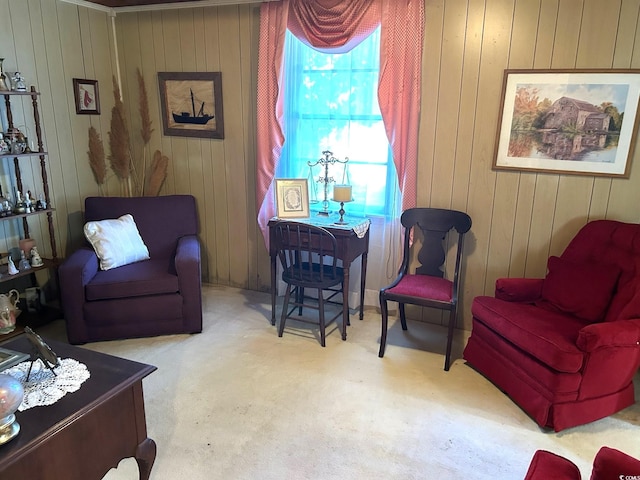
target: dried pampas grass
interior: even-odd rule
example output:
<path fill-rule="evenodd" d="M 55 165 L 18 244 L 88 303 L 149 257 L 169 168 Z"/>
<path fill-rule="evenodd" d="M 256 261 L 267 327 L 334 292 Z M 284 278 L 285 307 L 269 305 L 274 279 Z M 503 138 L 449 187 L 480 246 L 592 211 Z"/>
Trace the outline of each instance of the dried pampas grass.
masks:
<path fill-rule="evenodd" d="M 148 196 L 155 196 L 159 195 L 162 186 L 166 178 L 168 165 L 168 157 L 161 154 L 160 150 L 156 150 L 150 168 L 150 175 L 145 195 Z"/>
<path fill-rule="evenodd" d="M 141 118 L 141 131 L 140 131 L 142 139 L 145 145 L 149 143 L 153 130 L 151 127 L 152 122 L 150 118 L 148 98 L 145 83 L 139 68 L 136 69 L 139 89 L 139 111 Z"/>
<path fill-rule="evenodd" d="M 95 127 L 91 126 L 89 129 L 89 149 L 88 154 L 90 166 L 93 172 L 96 182 L 101 188 L 106 179 L 107 171 L 104 148 L 103 143 Z"/>
<path fill-rule="evenodd" d="M 111 154 L 109 158 L 111 162 L 111 167 L 118 177 L 123 180 L 128 180 L 131 171 L 130 140 L 129 133 L 125 121 L 124 107 L 120 95 L 120 91 L 115 77 L 113 77 L 113 81 L 115 104 L 112 110 L 111 125 L 111 129 L 109 133 L 109 143 Z"/>
<path fill-rule="evenodd" d="M 134 191 L 138 194 L 149 196 L 158 196 L 167 176 L 169 159 L 158 150 L 155 151 L 154 156 L 148 171 L 146 162 L 148 146 L 153 132 L 147 93 L 142 73 L 138 67 L 137 74 L 139 93 L 139 112 L 141 117 L 142 159 L 136 160 L 133 154 L 130 135 L 125 121 L 126 115 L 119 86 L 115 76 L 112 79 L 113 83 L 114 105 L 111 112 L 111 119 L 109 135 L 109 146 L 110 152 L 109 159 L 111 168 L 120 181 L 121 194 L 125 196 L 131 196 Z M 91 127 L 89 131 L 89 162 L 101 192 L 107 176 L 107 168 L 105 162 L 104 146 L 95 128 Z"/>

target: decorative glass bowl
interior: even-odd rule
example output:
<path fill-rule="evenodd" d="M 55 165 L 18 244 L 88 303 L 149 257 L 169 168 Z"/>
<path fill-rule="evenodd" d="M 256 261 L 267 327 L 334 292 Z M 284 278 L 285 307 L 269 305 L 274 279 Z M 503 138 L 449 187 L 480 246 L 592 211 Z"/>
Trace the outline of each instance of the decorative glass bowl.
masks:
<path fill-rule="evenodd" d="M 20 426 L 16 420 L 15 412 L 19 407 L 22 402 L 24 394 L 22 383 L 10 375 L 4 374 L 0 374 L 0 445 L 6 443 L 17 435 L 20 430 Z"/>

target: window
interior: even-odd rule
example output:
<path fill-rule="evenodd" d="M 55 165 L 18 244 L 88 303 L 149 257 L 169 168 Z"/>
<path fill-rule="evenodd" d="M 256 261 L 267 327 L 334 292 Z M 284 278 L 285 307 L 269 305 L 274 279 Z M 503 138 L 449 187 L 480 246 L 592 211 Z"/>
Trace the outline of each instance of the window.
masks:
<path fill-rule="evenodd" d="M 354 202 L 346 208 L 351 214 L 386 215 L 390 213 L 395 189 L 387 187 L 397 184 L 395 170 L 377 99 L 379 64 L 379 27 L 354 49 L 344 54 L 322 53 L 304 44 L 288 31 L 285 43 L 285 84 L 284 117 L 285 141 L 277 174 L 281 178 L 310 178 L 310 199 L 324 200 L 324 186 L 316 181 L 321 173 L 320 166 L 309 168 L 309 162 L 314 163 L 322 157 L 322 151 L 330 150 L 337 159 L 349 158 L 346 170 L 342 164 L 332 165 L 329 174 L 338 183 L 350 183 L 353 187 Z M 331 199 L 332 184 L 327 198 Z"/>

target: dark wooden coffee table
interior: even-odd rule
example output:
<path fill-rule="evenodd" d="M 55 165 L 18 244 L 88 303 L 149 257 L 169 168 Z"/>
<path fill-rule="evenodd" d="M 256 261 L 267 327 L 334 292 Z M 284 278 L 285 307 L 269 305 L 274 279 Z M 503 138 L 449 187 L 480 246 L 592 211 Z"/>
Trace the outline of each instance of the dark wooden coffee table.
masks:
<path fill-rule="evenodd" d="M 15 414 L 22 429 L 16 437 L 0 447 L 0 479 L 74 480 L 87 480 L 100 479 L 124 458 L 135 457 L 138 464 L 141 479 L 148 479 L 156 454 L 155 442 L 147 437 L 142 379 L 157 369 L 152 366 L 44 339 L 60 358 L 72 358 L 86 365 L 90 373 L 90 378 L 86 380 L 78 391 L 66 395 L 53 405 L 36 407 Z M 30 347 L 24 334 L 0 344 L 4 348 L 30 353 Z"/>

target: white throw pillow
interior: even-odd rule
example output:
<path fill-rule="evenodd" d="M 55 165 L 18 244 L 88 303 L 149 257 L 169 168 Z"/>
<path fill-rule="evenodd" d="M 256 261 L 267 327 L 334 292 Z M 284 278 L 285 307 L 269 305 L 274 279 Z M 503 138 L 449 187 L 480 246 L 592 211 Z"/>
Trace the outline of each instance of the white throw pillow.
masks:
<path fill-rule="evenodd" d="M 149 252 L 140 235 L 132 215 L 127 214 L 115 219 L 87 222 L 84 227 L 84 234 L 93 247 L 100 261 L 100 269 L 106 270 L 143 260 L 149 259 Z"/>

